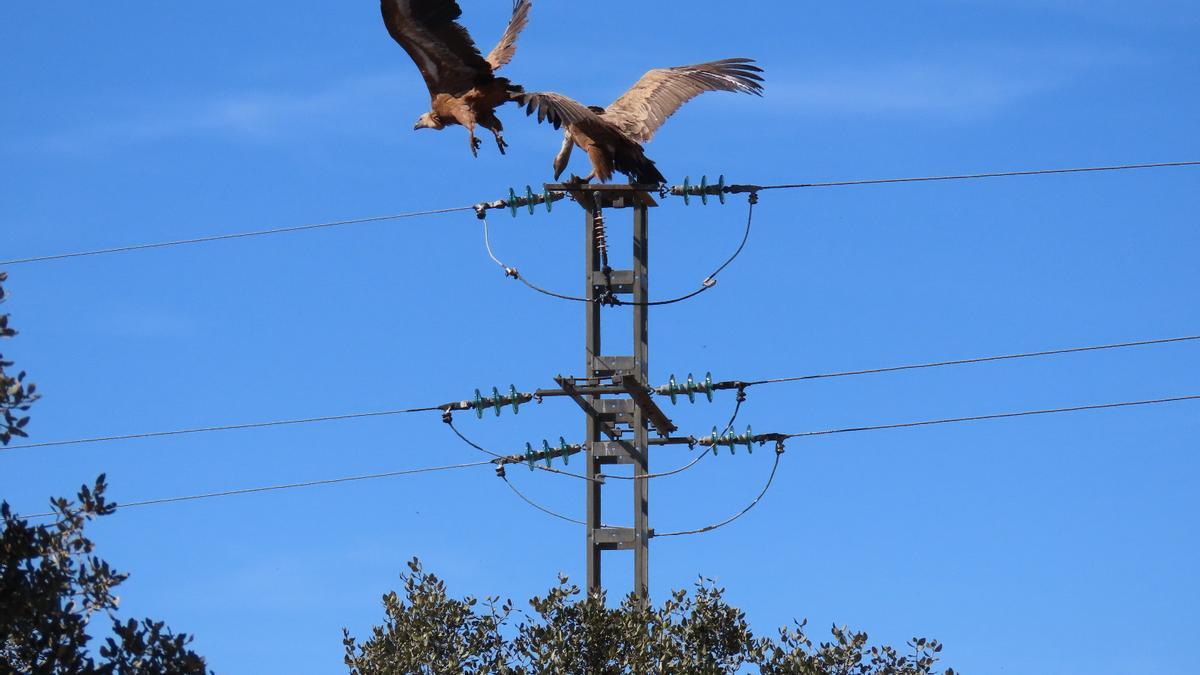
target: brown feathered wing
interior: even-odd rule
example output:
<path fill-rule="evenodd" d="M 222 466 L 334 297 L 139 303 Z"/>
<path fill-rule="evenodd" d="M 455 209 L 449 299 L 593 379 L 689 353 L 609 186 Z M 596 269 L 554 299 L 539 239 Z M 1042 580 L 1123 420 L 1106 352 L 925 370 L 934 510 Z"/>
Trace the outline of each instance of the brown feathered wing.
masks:
<path fill-rule="evenodd" d="M 444 93 L 460 94 L 492 79 L 492 66 L 481 54 L 467 30 L 457 20 L 463 12 L 455 0 L 381 0 L 381 10 L 388 32 L 405 50 L 417 65 L 432 96 Z"/>
<path fill-rule="evenodd" d="M 491 66 L 493 71 L 498 70 L 511 61 L 516 51 L 518 38 L 528 24 L 529 18 L 529 13 L 532 4 L 532 0 L 515 0 L 511 17 L 506 30 L 499 42 L 488 55 L 486 59 Z"/>
<path fill-rule="evenodd" d="M 630 89 L 605 110 L 605 117 L 619 127 L 631 138 L 640 142 L 648 142 L 666 120 L 687 102 L 703 93 L 713 91 L 726 91 L 762 95 L 762 71 L 752 59 L 734 58 L 693 65 L 650 70 Z"/>
<path fill-rule="evenodd" d="M 640 144 L 626 135 L 621 129 L 596 111 L 567 96 L 551 92 L 517 94 L 515 98 L 531 116 L 536 110 L 539 123 L 549 121 L 557 130 L 565 125 L 577 129 L 595 142 L 600 151 L 589 153 L 597 178 L 602 181 L 609 181 L 614 170 L 630 176 L 635 183 L 654 184 L 667 182 L 651 160 L 646 156 Z M 568 139 L 555 163 L 556 179 L 565 167 L 573 143 Z"/>

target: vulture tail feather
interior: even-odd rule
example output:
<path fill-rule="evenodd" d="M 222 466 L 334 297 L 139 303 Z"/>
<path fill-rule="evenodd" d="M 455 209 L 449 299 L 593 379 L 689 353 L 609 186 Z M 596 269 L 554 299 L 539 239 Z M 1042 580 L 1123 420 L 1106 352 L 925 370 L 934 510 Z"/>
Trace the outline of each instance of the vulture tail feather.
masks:
<path fill-rule="evenodd" d="M 658 185 L 668 182 L 657 168 L 655 162 L 647 157 L 640 144 L 630 142 L 627 147 L 618 149 L 613 158 L 613 168 L 629 177 L 634 184 L 653 184 Z"/>

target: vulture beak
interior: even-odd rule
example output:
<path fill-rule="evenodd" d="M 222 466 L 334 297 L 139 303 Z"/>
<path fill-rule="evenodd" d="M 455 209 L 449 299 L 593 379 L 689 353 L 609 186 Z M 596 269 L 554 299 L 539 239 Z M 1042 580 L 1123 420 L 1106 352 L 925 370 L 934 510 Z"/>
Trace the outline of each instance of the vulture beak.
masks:
<path fill-rule="evenodd" d="M 422 123 L 418 122 L 413 126 L 413 131 L 419 130 L 423 127 Z"/>

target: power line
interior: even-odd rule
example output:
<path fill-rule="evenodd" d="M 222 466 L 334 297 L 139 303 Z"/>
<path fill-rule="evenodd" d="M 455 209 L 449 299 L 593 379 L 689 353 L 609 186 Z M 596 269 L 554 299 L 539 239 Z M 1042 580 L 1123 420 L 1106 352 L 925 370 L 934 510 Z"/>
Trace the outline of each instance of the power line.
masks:
<path fill-rule="evenodd" d="M 780 447 L 777 451 L 773 466 L 767 481 L 760 493 L 743 509 L 736 514 L 720 522 L 697 529 L 653 534 L 654 538 L 667 537 L 674 537 L 694 535 L 710 532 L 730 524 L 741 518 L 754 508 L 762 499 L 771 487 L 779 466 L 783 452 Z"/>
<path fill-rule="evenodd" d="M 653 537 L 684 537 L 713 531 L 730 524 L 749 512 L 761 502 L 775 479 L 775 472 L 779 470 L 779 461 L 785 453 L 781 443 L 790 438 L 801 438 L 815 436 L 826 436 L 836 434 L 848 434 L 859 431 L 877 431 L 891 429 L 906 429 L 915 426 L 929 426 L 937 424 L 951 424 L 989 419 L 1001 419 L 1057 413 L 1104 410 L 1111 408 L 1165 404 L 1171 402 L 1200 400 L 1200 396 L 1178 396 L 1178 398 L 1147 401 L 1133 401 L 1091 406 L 1080 406 L 1047 410 L 988 414 L 984 416 L 929 420 L 929 422 L 914 422 L 898 424 L 886 424 L 875 426 L 860 426 L 850 429 L 837 429 L 826 431 L 810 431 L 803 434 L 774 434 L 761 437 L 763 441 L 775 441 L 775 463 L 770 470 L 770 475 L 758 496 L 743 509 L 726 519 L 704 527 L 676 532 L 655 532 Z"/>
<path fill-rule="evenodd" d="M 399 415 L 413 413 L 441 411 L 442 407 L 425 407 L 371 412 L 345 414 L 341 415 L 218 426 L 130 434 L 25 444 L 9 446 L 1 449 L 7 451 L 123 441 L 218 432 L 276 427 Z"/>
<path fill-rule="evenodd" d="M 0 265 L 15 265 L 138 251 L 212 242 L 248 238 L 378 222 L 391 221 L 418 217 L 453 213 L 472 210 L 474 207 L 457 207 L 446 209 L 430 210 L 346 220 L 227 234 L 101 249 L 0 261 Z"/>
<path fill-rule="evenodd" d="M 665 472 L 642 474 L 637 474 L 630 476 L 626 476 L 607 474 L 597 474 L 604 479 L 631 480 L 648 479 L 655 479 L 673 476 L 684 472 L 695 466 L 714 450 L 711 446 L 706 448 L 690 462 L 682 467 Z M 739 394 L 734 410 L 727 424 L 720 435 L 723 436 L 731 432 L 745 400 L 745 396 Z"/>
<path fill-rule="evenodd" d="M 514 485 L 512 483 L 504 472 L 500 472 L 498 475 L 514 494 L 527 504 L 539 511 L 552 517 L 574 524 L 582 526 L 587 526 L 586 522 L 562 514 L 539 504 L 527 496 Z"/>
<path fill-rule="evenodd" d="M 586 526 L 586 522 L 560 513 L 538 503 L 519 490 L 508 478 L 505 470 L 501 466 L 496 473 L 517 497 L 533 508 L 552 517 L 577 525 Z M 775 464 L 765 487 L 750 505 L 734 516 L 720 523 L 698 530 L 683 532 L 668 533 L 652 536 L 681 536 L 689 534 L 697 534 L 710 531 L 731 523 L 744 515 L 758 503 L 770 487 L 775 475 L 782 452 L 781 444 L 777 449 Z M 684 467 L 663 473 L 628 476 L 597 474 L 597 478 L 630 480 L 660 478 L 679 474 L 698 464 L 708 453 L 713 452 L 713 447 L 708 447 L 691 462 Z M 731 418 L 725 428 L 725 434 L 731 430 L 745 398 L 739 397 Z"/>
<path fill-rule="evenodd" d="M 489 258 L 504 270 L 505 276 L 515 279 L 531 290 L 550 297 L 567 301 L 583 303 L 596 302 L 618 306 L 665 306 L 683 302 L 700 295 L 715 286 L 717 282 L 717 276 L 739 257 L 749 240 L 751 233 L 755 205 L 758 201 L 757 196 L 752 194 L 749 200 L 748 214 L 743 236 L 737 248 L 720 266 L 703 280 L 698 288 L 684 295 L 665 300 L 638 302 L 623 301 L 610 294 L 599 300 L 565 294 L 546 289 L 532 282 L 516 268 L 509 266 L 496 257 L 491 244 L 489 227 L 486 218 L 482 218 L 485 248 Z"/>
<path fill-rule="evenodd" d="M 429 412 L 444 412 L 448 404 L 434 406 L 271 421 L 105 436 L 15 445 L 0 447 L 0 451 L 8 451 L 103 443 L 167 437 L 309 424 Z M 763 385 L 894 372 L 1029 358 L 1187 342 L 1200 340 L 1200 336 L 1177 337 L 1004 355 L 919 364 L 761 380 L 720 383 L 714 388 L 730 389 Z"/>
<path fill-rule="evenodd" d="M 402 476 L 480 467 L 494 464 L 490 460 L 480 462 L 441 466 L 339 478 L 224 491 L 193 495 L 115 504 L 117 510 L 128 508 L 150 506 L 267 492 L 296 489 L 372 480 Z M 26 519 L 53 517 L 57 513 L 49 512 L 22 517 Z"/>
<path fill-rule="evenodd" d="M 516 461 L 513 457 L 500 454 L 485 448 L 471 440 L 461 433 L 454 424 L 452 416 L 445 416 L 443 420 L 456 436 L 462 441 L 471 447 L 502 462 Z M 531 468 L 558 475 L 570 477 L 590 482 L 597 482 L 592 478 L 567 471 L 563 471 L 542 465 L 536 464 Z"/>
<path fill-rule="evenodd" d="M 998 414 L 872 426 L 858 427 L 790 434 L 768 434 L 755 437 L 762 442 L 867 431 L 886 430 L 1038 415 L 1152 405 L 1186 401 L 1200 400 L 1200 395 L 1159 399 Z M 495 460 L 485 460 L 478 462 L 425 468 L 250 488 L 116 504 L 117 509 L 159 505 L 224 497 L 364 481 L 403 476 L 495 465 Z M 776 461 L 766 486 L 757 498 L 745 509 L 733 517 L 715 525 L 691 531 L 655 534 L 659 537 L 678 536 L 707 532 L 730 523 L 745 514 L 756 505 L 771 486 L 781 455 L 777 450 Z M 50 512 L 22 517 L 28 519 L 51 517 L 57 514 Z M 493 454 L 499 459 L 508 459 L 503 456 L 478 448 L 489 454 Z"/>
<path fill-rule="evenodd" d="M 1200 340 L 1200 335 L 1158 339 L 1042 351 L 936 362 L 861 370 L 808 375 L 773 379 L 768 379 L 737 383 L 747 387 L 768 384 L 784 383 L 894 372 L 952 366 L 1060 355 L 1086 352 L 1168 344 Z"/>
<path fill-rule="evenodd" d="M 761 441 L 812 437 L 850 433 L 940 425 L 979 421 L 1064 413 L 1101 410 L 1140 406 L 1157 405 L 1178 402 L 1200 400 L 1200 395 L 1115 403 L 1005 413 L 902 423 L 847 428 L 789 434 L 770 434 L 758 437 Z"/>
<path fill-rule="evenodd" d="M 17 265 L 137 251 L 289 233 L 367 223 L 388 221 L 477 210 L 478 206 L 501 209 L 509 205 L 506 199 L 492 204 L 456 207 L 302 225 L 125 246 L 14 259 L 0 261 L 0 265 Z M 736 186 L 738 192 L 754 192 L 770 190 L 835 187 L 985 179 L 989 178 L 1135 170 L 1159 168 L 1200 166 L 1198 161 L 1143 164 L 983 173 L 955 175 L 856 180 L 769 185 Z M 563 299 L 575 300 L 572 296 Z"/>
<path fill-rule="evenodd" d="M 992 178 L 1099 172 L 1152 169 L 1159 168 L 1200 166 L 1200 161 L 1190 161 L 1188 162 L 1176 162 L 1120 165 L 1076 168 L 1051 169 L 999 172 L 954 175 L 858 180 L 754 186 L 759 190 L 769 190 L 873 185 L 888 184 L 987 179 Z"/>

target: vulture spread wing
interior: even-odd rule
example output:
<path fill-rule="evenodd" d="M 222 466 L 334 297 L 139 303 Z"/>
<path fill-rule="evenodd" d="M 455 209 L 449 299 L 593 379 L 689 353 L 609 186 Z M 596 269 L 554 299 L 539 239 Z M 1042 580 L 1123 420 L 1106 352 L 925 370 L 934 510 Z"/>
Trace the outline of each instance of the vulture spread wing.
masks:
<path fill-rule="evenodd" d="M 499 42 L 491 52 L 486 59 L 491 66 L 493 71 L 499 69 L 510 61 L 515 53 L 519 36 L 528 24 L 530 8 L 532 4 L 532 0 L 514 0 L 512 15 L 506 31 Z"/>
<path fill-rule="evenodd" d="M 588 151 L 595 175 L 603 181 L 607 181 L 615 170 L 630 176 L 635 182 L 653 184 L 667 182 L 652 161 L 646 157 L 640 144 L 598 111 L 568 97 L 557 93 L 521 93 L 514 97 L 530 116 L 536 111 L 539 123 L 547 120 L 557 129 L 565 125 L 569 127 L 563 148 L 555 161 L 556 177 L 562 173 L 569 158 L 574 141 L 570 132 L 574 128 L 589 137 L 596 146 Z"/>
<path fill-rule="evenodd" d="M 466 29 L 456 21 L 463 13 L 456 0 L 381 0 L 382 15 L 389 33 L 409 54 L 421 72 L 432 95 L 443 93 L 458 94 L 492 78 L 492 66 L 483 57 Z"/>
<path fill-rule="evenodd" d="M 565 125 L 576 126 L 590 135 L 595 132 L 603 131 L 620 133 L 620 129 L 604 119 L 594 110 L 567 96 L 551 92 L 517 94 L 516 99 L 529 116 L 536 111 L 539 124 L 548 119 L 556 130 Z"/>
<path fill-rule="evenodd" d="M 614 122 L 630 137 L 640 142 L 648 142 L 666 120 L 684 104 L 703 93 L 710 91 L 726 91 L 762 95 L 762 71 L 751 59 L 735 58 L 687 66 L 650 70 L 632 88 L 606 109 L 605 115 Z"/>

